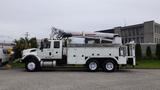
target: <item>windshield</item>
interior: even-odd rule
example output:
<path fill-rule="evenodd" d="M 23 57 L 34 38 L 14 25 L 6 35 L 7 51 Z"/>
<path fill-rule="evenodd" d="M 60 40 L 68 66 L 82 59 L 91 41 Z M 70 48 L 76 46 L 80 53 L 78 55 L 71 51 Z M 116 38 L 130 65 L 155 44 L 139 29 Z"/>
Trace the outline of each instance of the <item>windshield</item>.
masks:
<path fill-rule="evenodd" d="M 41 49 L 44 48 L 50 48 L 51 42 L 46 39 L 45 39 L 41 41 L 40 49 L 41 47 Z"/>

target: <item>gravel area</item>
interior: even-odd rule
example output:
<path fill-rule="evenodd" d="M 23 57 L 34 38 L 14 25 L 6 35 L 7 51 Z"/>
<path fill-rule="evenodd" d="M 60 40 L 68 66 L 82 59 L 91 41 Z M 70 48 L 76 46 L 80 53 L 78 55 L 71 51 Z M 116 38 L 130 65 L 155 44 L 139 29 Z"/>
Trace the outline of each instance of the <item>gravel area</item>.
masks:
<path fill-rule="evenodd" d="M 0 90 L 160 90 L 160 69 L 148 69 L 150 70 L 144 69 L 129 69 L 121 70 L 116 72 L 110 73 L 100 71 L 98 72 L 90 72 L 79 70 L 68 71 L 68 70 L 45 71 L 35 72 L 27 72 L 22 69 L 13 69 L 9 70 L 0 70 Z"/>

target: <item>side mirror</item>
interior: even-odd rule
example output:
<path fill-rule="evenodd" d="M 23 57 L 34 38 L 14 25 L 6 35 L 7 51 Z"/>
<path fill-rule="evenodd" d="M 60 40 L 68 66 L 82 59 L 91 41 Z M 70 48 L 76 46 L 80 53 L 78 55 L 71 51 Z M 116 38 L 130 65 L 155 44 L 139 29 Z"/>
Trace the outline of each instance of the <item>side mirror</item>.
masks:
<path fill-rule="evenodd" d="M 44 48 L 42 44 L 41 46 L 40 49 L 43 53 L 43 48 Z"/>
<path fill-rule="evenodd" d="M 43 51 L 44 46 L 42 41 L 41 40 L 40 50 Z"/>

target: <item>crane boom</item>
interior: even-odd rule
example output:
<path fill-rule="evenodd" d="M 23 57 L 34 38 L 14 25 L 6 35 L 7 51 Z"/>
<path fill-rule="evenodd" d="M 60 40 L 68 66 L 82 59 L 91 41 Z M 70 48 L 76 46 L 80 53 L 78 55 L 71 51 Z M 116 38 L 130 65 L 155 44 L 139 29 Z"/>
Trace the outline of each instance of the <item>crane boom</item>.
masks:
<path fill-rule="evenodd" d="M 76 37 L 81 38 L 96 39 L 101 39 L 102 40 L 111 42 L 117 44 L 117 43 L 119 44 L 123 43 L 121 42 L 121 38 L 118 34 L 108 33 L 103 33 L 93 32 L 87 33 L 81 32 L 83 33 L 79 32 L 64 32 L 63 30 L 55 28 L 54 26 L 52 29 L 52 31 L 50 35 L 50 39 L 58 40 L 68 37 Z"/>

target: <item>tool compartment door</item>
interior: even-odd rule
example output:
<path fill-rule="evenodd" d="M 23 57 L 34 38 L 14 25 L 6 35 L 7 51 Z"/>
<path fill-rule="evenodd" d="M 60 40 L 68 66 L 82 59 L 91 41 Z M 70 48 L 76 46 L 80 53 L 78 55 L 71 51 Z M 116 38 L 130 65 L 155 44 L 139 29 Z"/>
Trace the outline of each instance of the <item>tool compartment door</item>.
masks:
<path fill-rule="evenodd" d="M 67 59 L 67 63 L 70 64 L 85 64 L 85 48 L 81 47 L 69 47 L 68 50 L 67 57 L 68 55 Z"/>

